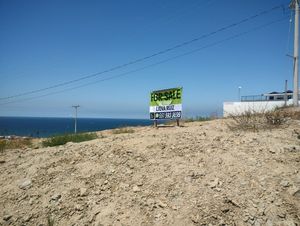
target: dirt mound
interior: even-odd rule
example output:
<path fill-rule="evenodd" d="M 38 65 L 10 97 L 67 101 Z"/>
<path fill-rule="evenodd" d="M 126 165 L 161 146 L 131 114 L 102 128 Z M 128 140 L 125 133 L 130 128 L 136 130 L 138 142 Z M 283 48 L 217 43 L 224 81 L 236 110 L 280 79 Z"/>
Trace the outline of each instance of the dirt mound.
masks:
<path fill-rule="evenodd" d="M 50 225 L 52 220 L 57 225 L 228 225 L 300 225 L 300 121 L 294 121 L 288 128 L 254 132 L 229 131 L 223 119 L 207 122 L 186 123 L 184 127 L 168 127 L 156 129 L 150 127 L 134 128 L 135 133 L 114 134 L 110 131 L 103 132 L 104 137 L 91 141 L 80 143 L 69 143 L 60 147 L 21 150 L 8 150 L 1 154 L 0 169 L 1 176 L 0 203 L 0 225 Z"/>

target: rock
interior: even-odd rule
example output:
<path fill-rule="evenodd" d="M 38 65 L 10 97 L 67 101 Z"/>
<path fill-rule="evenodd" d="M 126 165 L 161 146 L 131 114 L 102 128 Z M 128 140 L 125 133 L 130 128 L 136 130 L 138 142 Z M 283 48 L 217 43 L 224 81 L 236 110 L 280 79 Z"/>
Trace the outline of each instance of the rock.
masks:
<path fill-rule="evenodd" d="M 55 194 L 51 196 L 51 200 L 54 201 L 58 201 L 61 197 L 61 195 L 59 194 Z"/>
<path fill-rule="evenodd" d="M 149 198 L 148 200 L 147 198 L 146 204 L 147 206 L 152 207 L 154 205 L 155 201 L 153 199 Z"/>
<path fill-rule="evenodd" d="M 215 180 L 209 183 L 210 188 L 214 188 L 219 184 L 219 180 L 217 177 Z"/>
<path fill-rule="evenodd" d="M 269 152 L 273 154 L 277 153 L 276 152 L 274 149 L 270 149 Z"/>
<path fill-rule="evenodd" d="M 287 215 L 283 212 L 281 212 L 277 214 L 280 218 L 285 218 L 286 216 Z"/>
<path fill-rule="evenodd" d="M 6 162 L 5 160 L 1 159 L 0 160 L 0 164 L 2 164 Z"/>
<path fill-rule="evenodd" d="M 192 222 L 196 224 L 200 222 L 199 221 L 200 216 L 198 215 L 192 215 L 190 218 Z"/>
<path fill-rule="evenodd" d="M 29 189 L 31 187 L 32 183 L 33 182 L 29 179 L 24 179 L 20 181 L 19 184 L 19 188 L 25 190 Z"/>
<path fill-rule="evenodd" d="M 80 196 L 83 197 L 88 195 L 87 189 L 85 188 L 80 188 Z"/>
<path fill-rule="evenodd" d="M 294 193 L 293 191 L 293 196 L 300 198 L 300 189 L 296 190 Z"/>
<path fill-rule="evenodd" d="M 222 212 L 225 213 L 229 212 L 230 210 L 231 209 L 224 207 L 226 208 L 222 208 Z"/>
<path fill-rule="evenodd" d="M 175 206 L 170 207 L 174 210 L 178 210 L 178 208 L 179 207 Z"/>
<path fill-rule="evenodd" d="M 32 216 L 33 215 L 29 215 L 25 217 L 24 220 L 25 222 L 29 222 L 31 220 Z"/>
<path fill-rule="evenodd" d="M 79 205 L 76 205 L 75 208 L 76 211 L 82 211 L 83 209 L 83 207 Z"/>
<path fill-rule="evenodd" d="M 32 198 L 31 197 L 28 203 L 31 205 L 35 204 L 34 203 L 34 199 Z"/>
<path fill-rule="evenodd" d="M 294 186 L 290 186 L 288 189 L 288 193 L 293 196 L 300 198 L 300 188 L 298 186 L 292 185 Z"/>
<path fill-rule="evenodd" d="M 11 219 L 12 217 L 12 215 L 5 215 L 3 218 L 4 221 L 7 221 Z"/>
<path fill-rule="evenodd" d="M 284 180 L 283 179 L 280 183 L 280 185 L 284 187 L 288 187 L 290 185 L 288 181 Z"/>
<path fill-rule="evenodd" d="M 134 185 L 133 188 L 133 192 L 138 192 L 142 190 L 136 185 Z"/>
<path fill-rule="evenodd" d="M 163 208 L 167 207 L 167 204 L 163 203 L 161 200 L 157 200 L 156 202 L 159 207 Z"/>

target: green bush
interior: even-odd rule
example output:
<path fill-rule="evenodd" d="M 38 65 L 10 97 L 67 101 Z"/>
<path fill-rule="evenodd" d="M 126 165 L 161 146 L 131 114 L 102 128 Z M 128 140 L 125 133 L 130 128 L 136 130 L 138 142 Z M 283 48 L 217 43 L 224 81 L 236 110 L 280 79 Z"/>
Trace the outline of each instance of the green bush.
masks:
<path fill-rule="evenodd" d="M 62 135 L 51 137 L 42 142 L 44 147 L 50 146 L 51 147 L 55 146 L 67 144 L 65 143 L 69 142 L 73 142 L 77 143 L 81 142 L 95 139 L 98 137 L 96 133 L 81 133 L 77 134 L 70 134 Z"/>

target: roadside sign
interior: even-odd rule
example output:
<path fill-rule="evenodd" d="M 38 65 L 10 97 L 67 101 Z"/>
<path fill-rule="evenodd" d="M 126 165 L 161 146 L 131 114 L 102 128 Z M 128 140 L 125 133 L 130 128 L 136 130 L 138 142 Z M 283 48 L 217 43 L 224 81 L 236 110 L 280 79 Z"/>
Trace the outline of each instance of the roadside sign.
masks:
<path fill-rule="evenodd" d="M 182 87 L 178 87 L 180 88 L 175 88 L 160 90 L 155 91 L 151 92 L 150 97 L 150 119 L 156 120 L 159 119 L 180 119 L 182 115 Z"/>

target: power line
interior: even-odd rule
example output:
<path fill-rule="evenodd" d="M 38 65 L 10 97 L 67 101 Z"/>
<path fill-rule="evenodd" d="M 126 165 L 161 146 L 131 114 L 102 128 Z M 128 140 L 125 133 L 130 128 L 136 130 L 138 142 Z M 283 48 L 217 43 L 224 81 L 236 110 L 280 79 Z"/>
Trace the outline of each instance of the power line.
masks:
<path fill-rule="evenodd" d="M 0 104 L 0 105 L 4 105 L 26 101 L 40 98 L 48 96 L 62 93 L 84 87 L 102 82 L 109 80 L 115 79 L 119 77 L 121 77 L 147 69 L 176 59 L 182 57 L 193 54 L 202 50 L 221 44 L 227 41 L 229 41 L 240 37 L 246 35 L 250 33 L 264 28 L 274 24 L 285 20 L 289 18 L 290 17 L 283 17 L 285 18 L 278 19 L 254 28 L 247 31 L 243 32 L 237 34 L 221 40 L 212 43 L 193 50 L 186 52 L 182 54 L 171 57 L 166 59 L 146 66 L 133 70 L 116 75 L 105 78 L 95 81 L 87 83 L 81 85 L 58 91 L 52 92 L 46 94 L 23 99 L 19 100 L 12 101 Z"/>
<path fill-rule="evenodd" d="M 169 48 L 162 50 L 150 55 L 119 65 L 103 71 L 88 75 L 72 80 L 67 81 L 43 88 L 26 92 L 20 93 L 18 94 L 5 97 L 1 97 L 0 100 L 3 100 L 10 99 L 31 94 L 37 93 L 56 88 L 67 85 L 84 80 L 98 76 L 106 73 L 121 69 L 134 64 L 142 62 L 149 59 L 169 52 L 182 47 L 185 46 L 189 45 L 198 41 L 205 38 L 209 37 L 218 33 L 237 26 L 241 24 L 245 23 L 258 17 L 269 13 L 275 10 L 284 8 L 284 5 L 280 4 L 282 5 L 278 5 L 246 18 L 239 21 L 223 27 L 209 33 L 205 34 L 193 39 L 181 43 Z"/>

